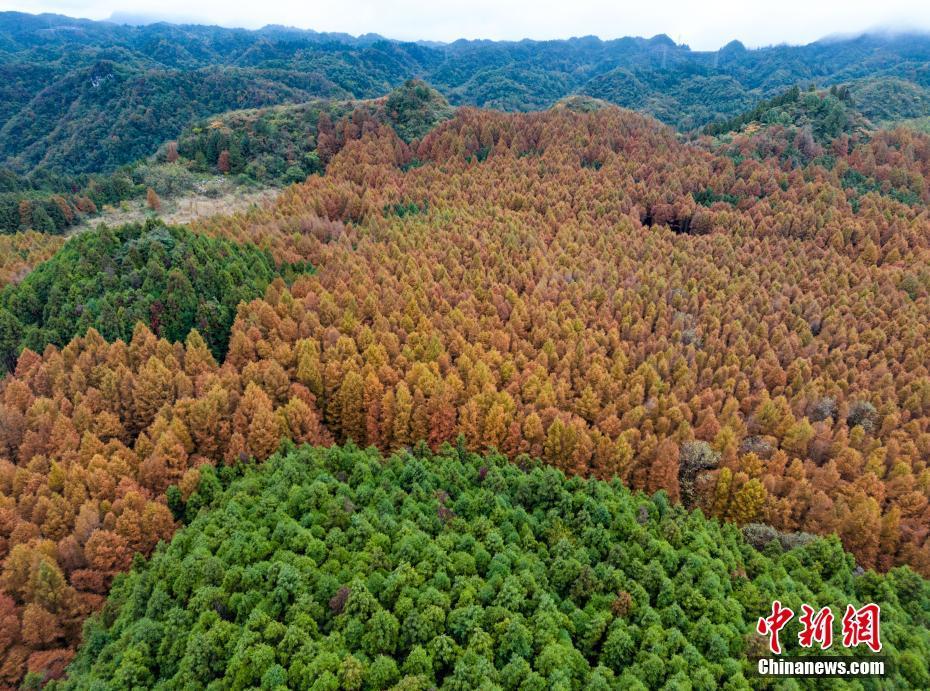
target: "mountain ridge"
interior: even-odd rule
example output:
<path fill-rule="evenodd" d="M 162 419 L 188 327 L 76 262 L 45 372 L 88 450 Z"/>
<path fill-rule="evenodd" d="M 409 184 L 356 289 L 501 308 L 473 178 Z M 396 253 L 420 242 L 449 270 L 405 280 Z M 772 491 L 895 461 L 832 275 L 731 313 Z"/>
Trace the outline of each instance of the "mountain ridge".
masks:
<path fill-rule="evenodd" d="M 0 12 L 0 119 L 7 122 L 0 131 L 0 162 L 21 174 L 40 167 L 60 172 L 106 172 L 150 152 L 198 118 L 226 110 L 301 101 L 332 95 L 360 99 L 381 96 L 410 78 L 422 78 L 453 104 L 512 111 L 543 110 L 569 95 L 588 95 L 648 113 L 684 132 L 727 119 L 793 85 L 814 83 L 821 88 L 865 78 L 897 78 L 924 88 L 930 87 L 930 34 L 916 32 L 862 34 L 850 39 L 824 39 L 804 45 L 749 48 L 734 40 L 715 51 L 700 51 L 674 42 L 666 34 L 605 40 L 592 36 L 553 40 L 492 41 L 460 39 L 450 43 L 397 41 L 374 34 L 321 33 L 272 24 L 257 30 L 165 23 L 134 26 L 65 17 Z M 74 80 L 103 59 L 113 62 L 128 76 L 120 90 L 109 89 L 88 102 Z M 165 110 L 146 131 L 134 132 L 132 147 L 119 142 L 120 134 L 101 129 L 101 121 L 141 123 L 164 104 Z M 45 161 L 34 153 L 22 156 L 29 147 L 57 151 L 75 141 L 75 155 L 63 161 Z M 33 117 L 50 98 L 69 120 Z M 191 87 L 184 110 L 170 104 L 172 91 Z M 224 85 L 196 86 L 205 69 L 213 69 Z M 250 103 L 235 95 L 253 81 L 259 86 Z M 150 90 L 143 102 L 133 95 L 142 88 Z"/>

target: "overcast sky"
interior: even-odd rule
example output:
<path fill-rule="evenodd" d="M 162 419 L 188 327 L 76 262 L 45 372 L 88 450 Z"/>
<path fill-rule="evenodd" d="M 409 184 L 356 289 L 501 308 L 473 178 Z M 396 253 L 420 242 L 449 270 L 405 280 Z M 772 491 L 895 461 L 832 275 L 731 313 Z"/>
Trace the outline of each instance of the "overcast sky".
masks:
<path fill-rule="evenodd" d="M 168 20 L 257 28 L 267 24 L 281 24 L 324 31 L 342 31 L 354 34 L 374 32 L 396 39 L 453 40 L 457 38 L 535 39 L 560 38 L 593 34 L 606 39 L 630 35 L 649 36 L 664 32 L 677 41 L 702 50 L 716 49 L 735 38 L 751 47 L 780 43 L 806 43 L 830 34 L 859 32 L 876 27 L 930 30 L 930 0 L 848 0 L 842 1 L 800 0 L 743 0 L 739 2 L 720 0 L 565 0 L 436 0 L 427 3 L 410 0 L 237 0 L 0 0 L 0 8 L 36 13 L 51 12 L 94 19 L 106 19 L 115 13 L 152 16 Z"/>

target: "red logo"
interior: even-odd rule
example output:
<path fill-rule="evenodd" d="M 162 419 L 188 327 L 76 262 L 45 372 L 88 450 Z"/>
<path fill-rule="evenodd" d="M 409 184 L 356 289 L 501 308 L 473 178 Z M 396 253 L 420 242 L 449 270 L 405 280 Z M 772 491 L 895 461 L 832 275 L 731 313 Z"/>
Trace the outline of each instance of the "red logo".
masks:
<path fill-rule="evenodd" d="M 802 629 L 798 636 L 800 647 L 811 648 L 815 642 L 819 643 L 821 649 L 826 650 L 832 646 L 833 638 L 833 614 L 829 607 L 825 607 L 816 612 L 809 604 L 802 604 L 802 614 L 799 619 L 802 625 Z"/>
<path fill-rule="evenodd" d="M 854 647 L 864 643 L 874 652 L 878 652 L 883 648 L 880 639 L 880 606 L 870 603 L 857 610 L 852 605 L 848 605 L 842 620 L 843 634 L 843 645 L 847 647 Z"/>
<path fill-rule="evenodd" d="M 793 617 L 795 613 L 789 608 L 783 608 L 779 600 L 773 601 L 772 614 L 768 617 L 759 619 L 757 625 L 757 632 L 761 635 L 769 635 L 769 646 L 772 652 L 776 654 L 781 654 L 781 649 L 778 634 Z"/>
<path fill-rule="evenodd" d="M 842 643 L 844 647 L 850 648 L 865 644 L 876 654 L 883 648 L 880 638 L 880 605 L 869 603 L 858 609 L 848 604 L 842 620 Z M 834 615 L 829 607 L 824 607 L 818 610 L 807 604 L 802 604 L 799 619 L 801 626 L 798 636 L 798 642 L 801 648 L 812 648 L 816 642 L 823 651 L 829 649 L 833 643 L 833 633 Z M 779 638 L 779 632 L 791 621 L 795 613 L 776 599 L 772 604 L 772 611 L 768 617 L 759 617 L 756 628 L 758 635 L 769 636 L 769 647 L 773 654 L 781 654 L 782 648 Z"/>

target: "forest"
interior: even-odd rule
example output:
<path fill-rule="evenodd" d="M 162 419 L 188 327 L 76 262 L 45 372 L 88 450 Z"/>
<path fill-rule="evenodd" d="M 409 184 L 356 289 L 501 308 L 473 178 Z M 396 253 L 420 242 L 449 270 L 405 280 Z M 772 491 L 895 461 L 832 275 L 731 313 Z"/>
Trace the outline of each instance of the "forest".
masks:
<path fill-rule="evenodd" d="M 420 80 L 409 80 L 381 98 L 358 101 L 315 100 L 307 103 L 229 112 L 195 123 L 157 154 L 158 159 L 179 161 L 198 171 L 242 176 L 251 182 L 279 185 L 303 181 L 311 174 L 323 172 L 329 161 L 345 144 L 385 124 L 408 144 L 423 137 L 439 123 L 452 117 L 454 111 L 442 95 Z"/>
<path fill-rule="evenodd" d="M 594 477 L 654 494 L 709 525 L 734 524 L 790 550 L 810 549 L 812 534 L 838 536 L 844 566 L 859 576 L 910 569 L 930 576 L 928 321 L 927 174 L 930 138 L 908 130 L 840 134 L 824 145 L 811 136 L 805 120 L 776 122 L 689 142 L 647 117 L 600 104 L 574 102 L 544 112 L 519 115 L 464 109 L 409 144 L 384 122 L 356 128 L 328 160 L 325 172 L 284 190 L 273 205 L 172 230 L 159 224 L 83 234 L 3 293 L 4 310 L 34 339 L 8 341 L 19 359 L 0 385 L 0 548 L 9 636 L 1 673 L 7 682 L 60 676 L 82 638 L 82 622 L 102 606 L 112 584 L 182 525 L 205 525 L 212 501 L 199 488 L 211 472 L 274 456 L 282 440 L 320 446 L 352 442 L 387 453 L 427 445 L 421 453 L 497 453 L 513 461 L 537 459 L 569 476 Z M 206 282 L 193 289 L 203 301 L 222 294 L 208 282 L 230 280 L 244 289 L 229 330 L 205 327 L 193 302 L 189 319 L 171 328 L 151 323 L 153 297 L 169 287 L 173 265 Z M 144 612 L 132 608 L 106 616 L 75 665 L 85 673 L 120 674 L 123 643 L 111 626 L 134 628 Z M 369 649 L 335 638 L 327 671 L 339 679 L 345 654 L 359 662 L 353 674 L 407 675 L 402 658 L 378 662 Z M 577 685 L 624 675 L 577 639 Z M 731 652 L 706 667 L 711 677 L 734 673 L 748 644 L 720 631 Z M 146 315 L 127 330 L 109 331 L 108 304 Z M 421 673 L 432 683 L 454 683 L 455 657 Z M 278 681 L 303 669 L 255 650 Z M 630 671 L 647 687 L 686 668 Z M 193 664 L 181 650 L 165 650 L 165 671 Z M 305 604 L 323 636 L 332 635 L 325 613 Z M 80 329 L 49 331 L 80 307 Z M 148 679 L 134 647 L 123 670 Z M 165 245 L 198 248 L 191 259 L 172 259 Z M 900 654 L 922 660 L 924 644 L 908 639 Z M 506 674 L 548 674 L 517 662 Z M 486 661 L 502 676 L 509 659 Z M 238 684 L 257 683 L 248 664 Z M 61 339 L 38 347 L 44 332 Z M 923 679 L 919 664 L 905 679 Z M 602 600 L 586 616 L 604 613 Z"/>
<path fill-rule="evenodd" d="M 167 227 L 150 222 L 145 225 L 127 225 L 113 231 L 106 227 L 79 235 L 15 285 L 7 286 L 0 294 L 0 320 L 3 324 L 4 341 L 0 341 L 0 371 L 10 371 L 24 346 L 40 352 L 48 345 L 63 346 L 92 327 L 108 340 L 130 340 L 136 322 L 146 323 L 155 335 L 163 335 L 171 341 L 183 340 L 192 328 L 197 328 L 216 357 L 224 355 L 237 304 L 260 296 L 278 271 L 269 255 L 252 246 L 194 235 L 182 227 Z"/>
<path fill-rule="evenodd" d="M 694 51 L 667 38 L 428 44 L 270 27 L 256 31 L 164 24 L 142 26 L 0 12 L 0 336 L 0 689 L 208 688 L 455 689 L 824 688 L 823 681 L 760 679 L 751 661 L 769 649 L 757 626 L 773 605 L 829 607 L 839 622 L 846 606 L 880 605 L 887 676 L 846 683 L 853 689 L 930 688 L 930 134 L 919 131 L 930 114 L 930 38 L 876 35 L 750 50 L 735 42 L 713 53 Z M 178 225 L 158 219 L 161 200 L 219 186 L 231 190 L 275 189 L 272 201 Z M 128 200 L 144 201 L 144 222 L 92 226 Z M 781 632 L 789 655 L 821 654 L 799 646 L 797 619 Z M 869 654 L 837 645 L 832 655 Z"/>
<path fill-rule="evenodd" d="M 105 173 L 150 154 L 199 119 L 224 111 L 310 101 L 314 98 L 365 99 L 381 97 L 410 78 L 420 78 L 439 90 L 451 104 L 520 111 L 548 108 L 567 95 L 583 94 L 642 111 L 686 132 L 736 115 L 794 85 L 814 83 L 819 87 L 862 81 L 861 94 L 883 111 L 880 121 L 924 115 L 930 84 L 930 38 L 921 34 L 889 36 L 879 33 L 796 46 L 785 45 L 749 50 L 736 40 L 715 51 L 694 51 L 664 35 L 603 41 L 591 36 L 554 41 L 458 41 L 447 44 L 405 43 L 370 34 L 357 38 L 270 26 L 257 31 L 159 23 L 143 27 L 48 15 L 1 12 L 0 27 L 0 163 L 22 175 Z"/>
<path fill-rule="evenodd" d="M 619 483 L 571 478 L 524 457 L 516 465 L 500 455 L 478 456 L 446 444 L 436 455 L 423 446 L 382 459 L 379 453 L 350 447 L 292 447 L 259 465 L 206 468 L 172 506 L 176 514 L 195 516 L 171 541 L 115 583 L 105 608 L 86 626 L 86 644 L 72 665 L 68 679 L 49 688 L 174 688 L 457 689 L 551 689 L 747 688 L 752 674 L 747 656 L 759 642 L 747 633 L 778 597 L 798 611 L 806 601 L 840 610 L 849 602 L 876 601 L 882 608 L 884 645 L 895 669 L 884 681 L 895 688 L 926 688 L 930 647 L 930 586 L 907 568 L 859 575 L 835 538 L 814 540 L 786 553 L 776 539 L 759 551 L 736 529 L 671 505 L 666 494 L 632 494 Z M 794 625 L 783 634 L 793 654 L 801 654 Z M 840 680 L 835 688 L 862 688 Z"/>
<path fill-rule="evenodd" d="M 121 206 L 127 201 L 155 197 L 148 207 L 156 213 L 161 201 L 199 192 L 209 197 L 219 196 L 225 183 L 231 183 L 237 190 L 283 186 L 305 180 L 308 175 L 322 172 L 331 157 L 347 142 L 382 125 L 389 125 L 408 143 L 425 135 L 431 128 L 454 114 L 447 101 L 435 90 L 419 80 L 408 80 L 381 98 L 364 100 L 316 99 L 306 103 L 225 112 L 194 123 L 183 130 L 177 139 L 165 142 L 153 153 L 108 173 L 19 175 L 8 169 L 0 169 L 0 235 L 33 229 L 48 234 L 66 234 L 85 221 L 98 217 L 98 212 Z"/>

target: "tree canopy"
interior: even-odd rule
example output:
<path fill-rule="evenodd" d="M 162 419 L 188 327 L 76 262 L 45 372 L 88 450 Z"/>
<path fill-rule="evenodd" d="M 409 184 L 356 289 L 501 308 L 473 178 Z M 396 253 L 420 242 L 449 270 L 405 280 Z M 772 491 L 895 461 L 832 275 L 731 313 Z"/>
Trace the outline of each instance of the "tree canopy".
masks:
<path fill-rule="evenodd" d="M 805 602 L 841 611 L 847 603 L 875 602 L 881 604 L 882 634 L 893 686 L 925 687 L 928 683 L 930 586 L 905 567 L 880 577 L 872 572 L 858 575 L 836 539 L 814 541 L 784 553 L 776 540 L 759 553 L 735 529 L 672 506 L 663 491 L 650 498 L 627 491 L 620 483 L 566 478 L 560 471 L 524 461 L 523 469 L 498 455 L 482 457 L 446 446 L 435 456 L 424 447 L 388 457 L 351 447 L 290 449 L 259 466 L 201 470 L 198 488 L 184 500 L 178 492 L 174 510 L 193 519 L 172 541 L 115 583 L 107 604 L 86 626 L 86 641 L 65 680 L 51 688 L 212 688 L 421 689 L 530 688 L 615 689 L 749 687 L 752 650 L 760 650 L 755 624 L 777 598 L 798 611 Z M 781 633 L 787 650 L 800 655 L 795 625 Z"/>
<path fill-rule="evenodd" d="M 855 128 L 813 130 L 847 101 L 837 93 L 800 91 L 729 133 L 687 139 L 650 118 L 582 96 L 542 113 L 512 114 L 460 108 L 421 137 L 401 138 L 382 101 L 317 121 L 307 144 L 327 167 L 282 191 L 273 204 L 177 229 L 155 224 L 98 231 L 70 239 L 52 260 L 27 272 L 63 242 L 57 235 L 18 233 L 1 239 L 14 255 L 4 265 L 0 334 L 10 370 L 0 379 L 0 680 L 16 685 L 27 672 L 59 677 L 80 641 L 83 621 L 100 608 L 113 582 L 207 505 L 201 479 L 273 455 L 282 440 L 325 446 L 349 441 L 384 452 L 419 448 L 416 458 L 465 463 L 463 453 L 498 453 L 525 467 L 527 455 L 569 475 L 622 483 L 734 526 L 706 528 L 726 545 L 739 526 L 764 551 L 832 543 L 854 582 L 864 569 L 883 586 L 874 597 L 894 609 L 892 594 L 919 623 L 925 582 L 899 566 L 930 576 L 930 137 L 905 129 L 860 133 Z M 585 648 L 576 628 L 558 629 L 559 655 L 579 662 L 577 678 L 593 684 L 640 664 L 647 686 L 660 677 L 677 686 L 681 663 L 635 659 L 621 672 L 602 660 L 604 646 Z M 902 678 L 924 682 L 922 638 L 897 642 Z M 735 633 L 719 631 L 710 676 L 737 675 Z M 322 608 L 351 599 L 351 578 L 338 578 L 313 596 Z M 791 586 L 792 556 L 774 565 L 766 597 Z M 393 679 L 389 663 L 351 653 L 361 666 Z M 660 576 L 647 561 L 633 579 L 649 592 Z M 215 148 L 217 167 L 237 166 L 234 148 Z M 290 661 L 272 673 L 268 685 L 290 682 Z M 458 664 L 434 669 L 436 684 L 452 680 Z M 467 512 L 442 500 L 440 522 Z M 527 676 L 549 676 L 538 650 Z M 416 83 L 409 85 L 411 102 L 432 108 Z M 866 599 L 845 579 L 838 587 L 845 598 Z M 328 637 L 335 625 L 306 603 Z M 850 558 L 833 543 L 816 541 L 811 534 L 836 535 Z M 166 146 L 164 166 L 187 170 Z M 486 659 L 500 679 L 510 660 Z M 566 584 L 544 585 L 564 605 Z M 616 608 L 639 601 L 633 585 Z"/>
<path fill-rule="evenodd" d="M 0 367 L 12 369 L 23 346 L 40 352 L 49 344 L 61 346 L 92 327 L 109 340 L 129 340 L 138 321 L 148 324 L 154 333 L 181 342 L 193 327 L 198 329 L 216 358 L 224 355 L 229 332 L 238 303 L 260 296 L 277 271 L 270 255 L 252 246 L 196 235 L 183 228 L 150 222 L 112 229 L 104 227 L 73 237 L 52 259 L 40 265 L 16 285 L 6 287 L 0 295 Z"/>

